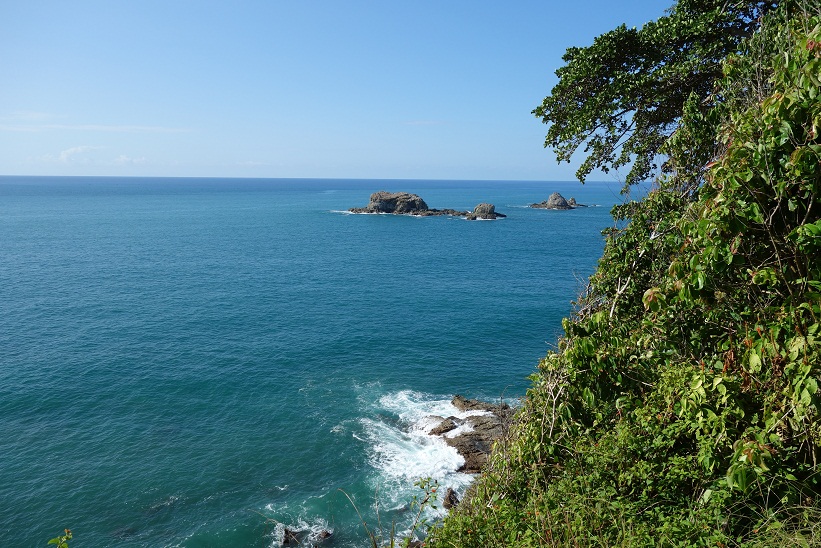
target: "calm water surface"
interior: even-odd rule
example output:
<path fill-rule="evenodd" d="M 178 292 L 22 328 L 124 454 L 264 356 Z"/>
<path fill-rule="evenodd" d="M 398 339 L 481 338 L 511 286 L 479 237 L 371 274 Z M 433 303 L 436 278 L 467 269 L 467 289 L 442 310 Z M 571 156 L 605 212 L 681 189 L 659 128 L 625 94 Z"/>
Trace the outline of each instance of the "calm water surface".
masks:
<path fill-rule="evenodd" d="M 617 184 L 418 181 L 50 178 L 1 177 L 0 188 L 0 545 L 40 546 L 69 526 L 75 533 L 73 546 L 279 546 L 284 526 L 309 532 L 334 531 L 323 547 L 363 547 L 365 538 L 356 513 L 340 489 L 349 494 L 372 524 L 377 502 L 383 522 L 408 527 L 415 480 L 429 476 L 463 491 L 471 478 L 455 472 L 460 457 L 419 428 L 426 416 L 456 414 L 449 401 L 453 394 L 514 402 L 524 394 L 537 362 L 556 341 L 561 321 L 601 253 L 610 207 L 621 200 Z M 346 214 L 347 208 L 367 204 L 370 192 L 381 190 L 418 192 L 431 207 L 466 210 L 487 201 L 509 217 L 494 222 Z M 595 206 L 568 211 L 533 210 L 526 205 L 546 199 L 553 190 Z"/>

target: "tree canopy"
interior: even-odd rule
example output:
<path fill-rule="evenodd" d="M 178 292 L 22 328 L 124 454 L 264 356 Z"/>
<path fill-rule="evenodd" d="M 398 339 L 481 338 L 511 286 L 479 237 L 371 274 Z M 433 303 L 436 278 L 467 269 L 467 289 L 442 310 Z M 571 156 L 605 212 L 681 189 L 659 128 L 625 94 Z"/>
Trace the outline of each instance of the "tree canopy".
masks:
<path fill-rule="evenodd" d="M 569 162 L 581 147 L 586 155 L 576 174 L 582 183 L 596 168 L 605 171 L 630 165 L 624 184 L 629 185 L 650 178 L 659 167 L 669 168 L 657 160 L 664 144 L 677 127 L 687 100 L 705 101 L 713 91 L 716 81 L 722 74 L 722 62 L 730 54 L 738 51 L 739 45 L 759 28 L 763 16 L 778 6 L 778 1 L 765 2 L 752 0 L 681 0 L 667 11 L 666 15 L 637 29 L 621 26 L 596 38 L 589 47 L 570 47 L 562 58 L 567 64 L 557 71 L 559 82 L 533 113 L 549 125 L 545 146 L 554 149 L 558 161 Z"/>

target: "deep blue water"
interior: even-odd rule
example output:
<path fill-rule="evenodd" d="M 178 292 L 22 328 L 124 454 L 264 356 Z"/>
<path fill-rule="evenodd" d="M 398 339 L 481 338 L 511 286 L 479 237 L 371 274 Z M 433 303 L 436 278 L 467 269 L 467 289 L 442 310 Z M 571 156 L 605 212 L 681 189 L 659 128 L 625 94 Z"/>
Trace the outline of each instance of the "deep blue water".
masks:
<path fill-rule="evenodd" d="M 334 531 L 324 547 L 364 546 L 363 528 L 341 489 L 352 496 L 372 527 L 377 499 L 382 523 L 407 527 L 415 479 L 428 476 L 463 490 L 471 478 L 455 473 L 459 457 L 419 429 L 427 414 L 454 414 L 448 403 L 453 394 L 514 402 L 528 389 L 527 377 L 559 335 L 560 324 L 601 253 L 611 205 L 620 201 L 617 184 L 418 181 L 72 178 L 1 177 L 0 192 L 0 546 L 40 546 L 69 526 L 76 534 L 71 546 L 278 546 L 283 527 Z M 370 192 L 381 190 L 418 192 L 431 207 L 465 209 L 489 201 L 509 217 L 494 222 L 345 214 L 344 209 L 367 204 Z M 555 191 L 596 207 L 554 212 L 525 207 Z"/>

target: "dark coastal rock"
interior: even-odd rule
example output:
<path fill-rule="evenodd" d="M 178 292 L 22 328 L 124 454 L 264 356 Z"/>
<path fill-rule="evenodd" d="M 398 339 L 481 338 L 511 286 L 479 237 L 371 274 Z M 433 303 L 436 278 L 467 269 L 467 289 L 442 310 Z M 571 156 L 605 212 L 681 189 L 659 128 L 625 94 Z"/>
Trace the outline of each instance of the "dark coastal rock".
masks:
<path fill-rule="evenodd" d="M 464 217 L 469 220 L 482 219 L 494 219 L 506 216 L 495 211 L 495 206 L 491 204 L 480 204 L 471 212 L 448 209 L 437 209 L 429 208 L 422 198 L 415 194 L 405 192 L 391 193 L 384 191 L 379 191 L 371 195 L 368 205 L 363 208 L 350 208 L 348 212 L 355 213 L 377 214 L 381 213 L 420 216 L 449 216 Z"/>
<path fill-rule="evenodd" d="M 569 201 L 556 191 L 549 196 L 548 200 L 539 203 L 535 203 L 530 205 L 531 208 L 551 209 L 560 210 L 566 210 L 573 209 L 577 207 L 586 207 L 577 203 L 574 197 L 569 200 Z"/>
<path fill-rule="evenodd" d="M 495 207 L 493 204 L 485 203 L 480 203 L 474 208 L 473 212 L 467 214 L 466 217 L 469 220 L 493 220 L 506 217 L 505 215 L 495 211 Z"/>
<path fill-rule="evenodd" d="M 286 527 L 284 530 L 281 546 L 285 547 L 298 546 L 315 546 L 330 538 L 333 534 L 332 532 L 324 529 L 318 532 L 312 532 L 308 530 L 296 530 Z M 304 533 L 308 533 L 306 537 L 302 538 Z"/>
<path fill-rule="evenodd" d="M 443 419 L 441 423 L 436 427 L 432 429 L 429 433 L 431 435 L 442 435 L 457 428 L 461 424 L 461 420 L 455 417 L 448 417 L 447 419 Z"/>
<path fill-rule="evenodd" d="M 284 532 L 282 544 L 284 546 L 297 546 L 300 542 L 299 533 L 290 529 L 286 528 Z"/>
<path fill-rule="evenodd" d="M 417 195 L 404 192 L 394 193 L 383 191 L 372 193 L 369 203 L 361 212 L 370 213 L 387 213 L 408 214 L 419 211 L 426 211 L 429 209 L 426 203 Z"/>
<path fill-rule="evenodd" d="M 502 437 L 505 433 L 506 427 L 513 415 L 513 410 L 506 404 L 495 404 L 469 399 L 457 394 L 452 401 L 452 405 L 461 411 L 478 411 L 483 413 L 465 418 L 461 423 L 471 426 L 471 431 L 461 433 L 455 436 L 443 436 L 444 441 L 453 448 L 464 458 L 465 462 L 459 471 L 467 473 L 479 473 L 486 462 L 494 442 Z M 449 432 L 459 425 L 451 418 L 445 419 L 430 431 L 430 435 L 440 435 Z"/>
<path fill-rule="evenodd" d="M 452 488 L 448 488 L 443 501 L 443 507 L 448 510 L 458 505 L 460 501 L 456 493 Z"/>
<path fill-rule="evenodd" d="M 460 411 L 484 411 L 495 414 L 502 414 L 507 415 L 513 411 L 507 403 L 495 404 L 478 400 L 465 398 L 464 396 L 456 395 L 450 403 Z"/>
<path fill-rule="evenodd" d="M 430 209 L 423 211 L 417 211 L 410 214 L 420 216 L 445 216 L 445 215 L 461 217 L 461 216 L 465 216 L 469 213 L 463 211 L 459 211 L 451 209 Z"/>

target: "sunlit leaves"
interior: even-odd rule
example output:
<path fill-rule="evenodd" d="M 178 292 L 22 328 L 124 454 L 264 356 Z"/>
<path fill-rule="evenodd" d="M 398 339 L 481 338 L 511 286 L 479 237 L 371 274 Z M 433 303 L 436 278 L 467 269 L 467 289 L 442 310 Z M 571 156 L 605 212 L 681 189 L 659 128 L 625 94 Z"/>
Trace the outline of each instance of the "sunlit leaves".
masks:
<path fill-rule="evenodd" d="M 614 208 L 615 227 L 604 231 L 608 244 L 573 317 L 564 321 L 565 339 L 539 366 L 506 453 L 497 453 L 481 488 L 500 497 L 478 499 L 470 511 L 482 525 L 482 545 L 463 529 L 447 540 L 458 546 L 658 545 L 707 546 L 743 544 L 776 545 L 758 537 L 761 532 L 786 529 L 793 509 L 819 516 L 821 493 L 817 462 L 821 456 L 821 228 L 821 107 L 817 80 L 821 71 L 821 7 L 813 3 L 815 18 L 780 7 L 760 21 L 761 29 L 728 60 L 707 104 L 695 93 L 688 94 L 678 130 L 664 148 L 675 171 L 643 199 Z M 673 78 L 676 67 L 651 69 L 653 50 L 638 46 L 687 10 L 704 4 L 696 0 L 680 3 L 665 23 L 639 30 L 620 28 L 586 49 L 570 50 L 562 78 L 581 87 L 553 97 L 556 102 L 578 93 L 576 107 L 584 111 L 566 135 L 568 145 L 595 125 L 595 112 L 618 113 L 612 105 L 639 108 L 642 95 L 621 102 L 613 86 L 584 104 L 584 85 L 620 86 L 629 94 L 658 77 Z M 601 126 L 602 141 L 589 141 L 598 161 L 619 161 L 607 148 L 607 131 L 620 129 L 617 119 Z M 679 51 L 682 68 L 694 52 L 717 54 L 722 45 L 705 41 Z M 595 50 L 603 45 L 624 47 L 625 59 L 615 53 Z M 693 26 L 709 20 L 694 14 Z"/>
<path fill-rule="evenodd" d="M 569 48 L 563 59 L 567 64 L 557 71 L 559 82 L 533 113 L 550 125 L 544 146 L 553 148 L 558 161 L 570 161 L 578 150 L 585 154 L 576 176 L 582 181 L 596 169 L 607 170 L 630 166 L 625 182 L 629 185 L 650 178 L 658 168 L 658 156 L 666 142 L 677 128 L 688 104 L 691 117 L 699 104 L 711 94 L 715 80 L 721 76 L 721 63 L 727 55 L 736 51 L 740 41 L 757 27 L 757 18 L 772 7 L 771 3 L 748 0 L 729 3 L 717 0 L 689 0 L 679 2 L 664 16 L 637 29 L 621 26 L 598 37 L 586 48 Z M 702 147 L 711 145 L 713 134 L 699 136 L 694 142 Z M 696 126 L 690 126 L 694 133 L 703 131 Z M 704 156 L 702 151 L 691 150 L 697 156 Z M 674 169 L 669 163 L 666 170 Z"/>

